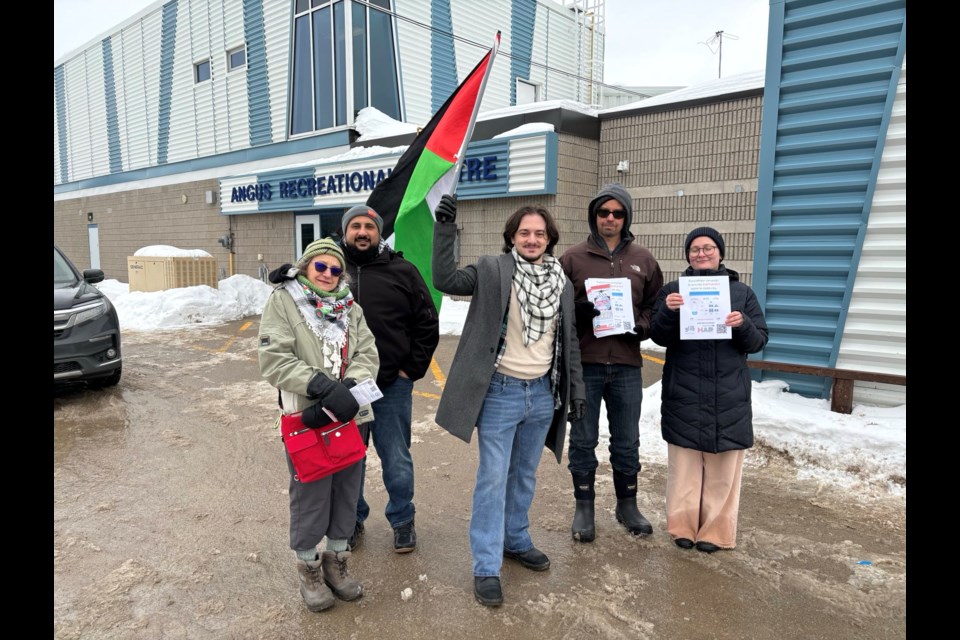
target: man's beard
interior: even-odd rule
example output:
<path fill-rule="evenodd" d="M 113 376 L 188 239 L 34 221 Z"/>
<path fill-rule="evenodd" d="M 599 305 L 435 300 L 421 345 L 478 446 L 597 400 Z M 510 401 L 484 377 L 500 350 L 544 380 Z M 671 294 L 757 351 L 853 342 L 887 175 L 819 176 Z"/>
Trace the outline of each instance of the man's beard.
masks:
<path fill-rule="evenodd" d="M 344 243 L 346 256 L 355 264 L 363 265 L 373 261 L 380 253 L 379 244 L 371 244 L 368 249 L 363 250 L 357 249 L 355 246 Z"/>

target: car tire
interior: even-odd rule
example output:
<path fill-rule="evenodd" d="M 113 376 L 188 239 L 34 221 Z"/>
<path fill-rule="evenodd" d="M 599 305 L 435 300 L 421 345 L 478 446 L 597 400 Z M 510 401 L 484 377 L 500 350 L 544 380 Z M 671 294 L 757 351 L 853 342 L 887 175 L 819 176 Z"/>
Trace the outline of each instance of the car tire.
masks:
<path fill-rule="evenodd" d="M 110 375 L 99 378 L 92 379 L 88 381 L 88 386 L 92 389 L 99 389 L 117 385 L 120 380 L 122 372 L 122 367 L 117 369 Z"/>

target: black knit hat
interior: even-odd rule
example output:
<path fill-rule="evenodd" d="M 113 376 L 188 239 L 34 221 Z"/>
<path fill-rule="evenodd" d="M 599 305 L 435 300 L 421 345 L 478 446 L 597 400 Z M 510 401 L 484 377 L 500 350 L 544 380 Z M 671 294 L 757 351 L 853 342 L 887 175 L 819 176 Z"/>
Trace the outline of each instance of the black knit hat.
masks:
<path fill-rule="evenodd" d="M 693 229 L 687 236 L 684 245 L 684 256 L 690 264 L 689 249 L 694 239 L 704 236 L 712 239 L 716 244 L 719 250 L 721 261 L 724 257 L 725 253 L 725 243 L 720 233 L 715 228 L 703 226 Z"/>

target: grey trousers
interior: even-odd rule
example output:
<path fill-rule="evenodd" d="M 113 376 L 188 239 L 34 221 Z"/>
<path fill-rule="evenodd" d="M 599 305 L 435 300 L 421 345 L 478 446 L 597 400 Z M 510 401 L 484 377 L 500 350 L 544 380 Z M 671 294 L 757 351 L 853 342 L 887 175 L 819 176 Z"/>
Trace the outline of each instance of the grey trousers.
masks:
<path fill-rule="evenodd" d="M 302 483 L 295 478 L 295 472 L 288 454 L 284 451 L 290 474 L 289 495 L 290 509 L 290 546 L 294 551 L 314 549 L 325 536 L 331 539 L 348 539 L 353 533 L 356 521 L 356 513 L 360 490 L 362 461 L 324 478 L 312 482 Z"/>

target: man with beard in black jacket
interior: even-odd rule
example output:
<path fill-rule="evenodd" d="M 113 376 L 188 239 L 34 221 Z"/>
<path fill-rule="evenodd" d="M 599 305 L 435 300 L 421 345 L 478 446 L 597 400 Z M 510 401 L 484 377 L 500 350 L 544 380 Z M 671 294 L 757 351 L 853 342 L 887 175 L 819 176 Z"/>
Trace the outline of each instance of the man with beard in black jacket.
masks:
<path fill-rule="evenodd" d="M 414 489 L 414 468 L 411 453 L 412 394 L 414 383 L 426 374 L 439 341 L 439 317 L 427 287 L 417 268 L 388 246 L 382 239 L 383 218 L 367 205 L 357 205 L 346 211 L 341 222 L 343 236 L 340 243 L 344 250 L 349 286 L 356 302 L 362 307 L 375 340 L 380 359 L 380 367 L 376 382 L 384 396 L 372 404 L 374 421 L 359 427 L 368 445 L 371 436 L 382 465 L 382 477 L 389 497 L 384 514 L 394 531 L 394 551 L 407 554 L 416 548 Z M 348 543 L 351 552 L 360 545 L 370 508 L 364 498 L 365 466 L 364 460 L 355 530 Z M 270 274 L 270 282 L 278 282 L 286 274 L 285 265 Z"/>
<path fill-rule="evenodd" d="M 373 403 L 374 421 L 369 425 L 374 445 L 382 464 L 382 477 L 389 496 L 385 514 L 394 530 L 394 549 L 398 554 L 413 551 L 416 546 L 414 492 L 414 469 L 411 454 L 412 395 L 414 382 L 426 374 L 439 340 L 439 318 L 429 291 L 417 268 L 388 246 L 382 239 L 382 216 L 365 205 L 359 205 L 347 210 L 342 219 L 342 238 L 350 287 L 355 299 L 361 306 L 374 335 L 381 362 L 376 383 L 385 396 Z M 357 512 L 357 526 L 350 542 L 351 549 L 357 548 L 370 510 L 363 496 L 364 473 L 361 477 L 361 490 Z"/>

